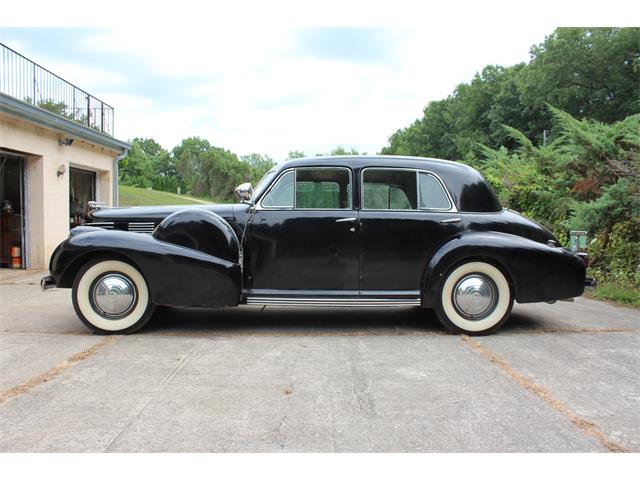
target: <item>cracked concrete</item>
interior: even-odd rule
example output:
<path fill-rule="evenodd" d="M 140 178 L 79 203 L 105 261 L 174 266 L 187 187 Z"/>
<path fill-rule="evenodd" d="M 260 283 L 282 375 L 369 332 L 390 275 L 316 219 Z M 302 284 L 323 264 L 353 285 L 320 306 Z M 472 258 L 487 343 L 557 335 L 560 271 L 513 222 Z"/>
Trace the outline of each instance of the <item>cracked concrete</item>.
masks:
<path fill-rule="evenodd" d="M 447 334 L 430 314 L 411 308 L 375 310 L 264 309 L 249 307 L 214 311 L 161 310 L 143 331 L 133 336 L 93 337 L 75 317 L 67 290 L 40 293 L 34 282 L 0 282 L 0 298 L 3 308 L 0 321 L 0 452 L 165 452 L 169 451 L 226 452 L 359 452 L 573 452 L 640 451 L 640 311 L 585 299 L 569 304 L 516 305 L 511 321 L 496 335 L 471 339 Z"/>

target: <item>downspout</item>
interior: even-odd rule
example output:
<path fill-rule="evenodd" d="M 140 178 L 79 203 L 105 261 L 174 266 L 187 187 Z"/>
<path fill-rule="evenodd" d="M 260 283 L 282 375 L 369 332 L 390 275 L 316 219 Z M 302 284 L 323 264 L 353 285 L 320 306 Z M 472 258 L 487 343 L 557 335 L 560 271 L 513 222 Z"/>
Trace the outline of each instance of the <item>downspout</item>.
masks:
<path fill-rule="evenodd" d="M 118 207 L 119 205 L 118 182 L 119 184 L 119 162 L 127 156 L 129 149 L 124 149 L 123 153 L 114 159 L 113 168 L 113 184 L 112 201 L 113 207 Z"/>

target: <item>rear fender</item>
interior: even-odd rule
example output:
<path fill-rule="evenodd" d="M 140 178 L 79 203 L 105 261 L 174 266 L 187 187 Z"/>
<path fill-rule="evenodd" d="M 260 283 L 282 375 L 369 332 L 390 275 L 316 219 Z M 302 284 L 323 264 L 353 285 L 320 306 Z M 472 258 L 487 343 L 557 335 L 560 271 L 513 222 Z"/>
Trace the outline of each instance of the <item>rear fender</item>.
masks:
<path fill-rule="evenodd" d="M 586 267 L 579 257 L 558 247 L 553 247 L 514 235 L 498 232 L 477 232 L 461 236 L 446 243 L 433 255 L 426 269 L 422 285 L 422 306 L 433 307 L 436 303 L 442 281 L 451 269 L 462 263 L 473 260 L 486 261 L 501 269 L 509 281 L 516 300 L 521 303 L 548 301 L 578 296 L 583 293 Z"/>

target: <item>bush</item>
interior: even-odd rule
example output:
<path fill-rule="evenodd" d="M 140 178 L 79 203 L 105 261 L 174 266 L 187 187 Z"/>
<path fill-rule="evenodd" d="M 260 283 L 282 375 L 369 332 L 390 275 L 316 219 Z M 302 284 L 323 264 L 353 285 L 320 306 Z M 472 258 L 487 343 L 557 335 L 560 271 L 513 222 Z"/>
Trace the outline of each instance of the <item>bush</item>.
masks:
<path fill-rule="evenodd" d="M 614 225 L 606 239 L 606 232 L 602 231 L 598 233 L 591 245 L 590 254 L 592 262 L 590 273 L 597 278 L 599 282 L 612 283 L 623 287 L 640 288 L 640 220 L 637 218 Z"/>

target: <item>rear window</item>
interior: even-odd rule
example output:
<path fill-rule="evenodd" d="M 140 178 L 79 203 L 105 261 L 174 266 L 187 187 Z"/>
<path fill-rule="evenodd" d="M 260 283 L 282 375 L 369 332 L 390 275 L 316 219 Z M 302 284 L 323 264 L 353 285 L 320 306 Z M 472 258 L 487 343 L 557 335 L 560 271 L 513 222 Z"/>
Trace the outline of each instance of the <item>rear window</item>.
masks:
<path fill-rule="evenodd" d="M 447 210 L 451 208 L 451 204 L 448 197 L 441 184 L 433 175 L 423 172 L 419 172 L 419 209 L 436 209 Z"/>

